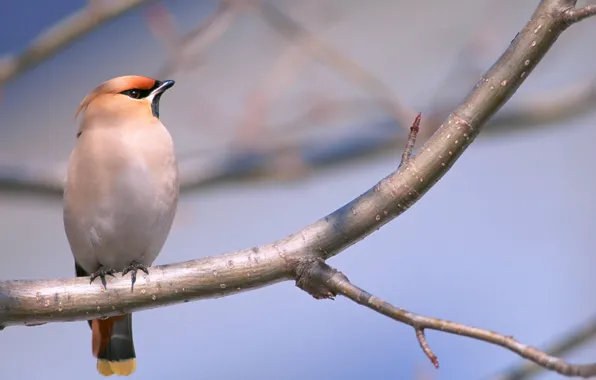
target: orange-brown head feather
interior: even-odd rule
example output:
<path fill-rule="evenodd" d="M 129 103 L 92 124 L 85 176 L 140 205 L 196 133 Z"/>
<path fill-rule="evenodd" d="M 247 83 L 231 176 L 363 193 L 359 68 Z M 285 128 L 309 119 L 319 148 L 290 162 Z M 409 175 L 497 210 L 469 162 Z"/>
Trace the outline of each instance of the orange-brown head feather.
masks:
<path fill-rule="evenodd" d="M 117 95 L 124 91 L 132 89 L 136 89 L 149 90 L 155 86 L 156 80 L 151 78 L 140 76 L 131 75 L 127 76 L 122 76 L 111 79 L 99 85 L 85 97 L 79 106 L 75 114 L 75 120 L 80 113 L 85 111 L 90 104 L 96 99 L 103 95 Z"/>
<path fill-rule="evenodd" d="M 75 118 L 81 113 L 85 114 L 77 132 L 77 137 L 86 130 L 100 128 L 116 128 L 154 125 L 159 117 L 159 103 L 162 93 L 174 85 L 174 81 L 160 81 L 150 78 L 139 76 L 123 76 L 106 81 L 93 90 L 81 103 L 76 113 Z"/>

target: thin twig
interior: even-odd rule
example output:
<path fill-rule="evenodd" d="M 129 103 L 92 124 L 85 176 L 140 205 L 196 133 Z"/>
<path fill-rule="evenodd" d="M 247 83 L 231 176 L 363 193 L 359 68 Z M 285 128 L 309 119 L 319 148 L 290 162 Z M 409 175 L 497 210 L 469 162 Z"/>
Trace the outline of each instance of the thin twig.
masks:
<path fill-rule="evenodd" d="M 425 354 L 437 370 L 439 368 L 439 364 L 437 356 L 433 352 L 429 345 L 424 332 L 424 328 L 415 328 L 415 331 L 417 339 L 421 348 Z"/>
<path fill-rule="evenodd" d="M 412 154 L 412 150 L 415 145 L 417 136 L 419 131 L 419 127 L 421 119 L 421 113 L 418 114 L 411 127 L 408 136 L 407 142 L 403 152 L 400 164 L 398 167 L 399 169 L 402 165 L 406 165 L 410 160 Z"/>
<path fill-rule="evenodd" d="M 592 317 L 590 320 L 574 328 L 573 330 L 554 340 L 554 343 L 543 351 L 552 356 L 564 356 L 586 344 L 594 340 L 596 336 L 596 317 Z M 534 377 L 545 369 L 531 362 L 523 362 L 503 372 L 503 374 L 493 377 L 492 380 L 526 380 Z"/>
<path fill-rule="evenodd" d="M 420 344 L 424 352 L 430 359 L 434 366 L 438 368 L 438 363 L 422 334 L 423 329 L 435 330 L 479 340 L 503 347 L 545 368 L 566 376 L 589 377 L 596 375 L 596 363 L 586 364 L 571 364 L 531 346 L 520 343 L 512 337 L 503 335 L 495 332 L 440 319 L 420 315 L 397 307 L 378 297 L 371 294 L 350 282 L 344 274 L 330 267 L 322 261 L 314 261 L 311 265 L 317 265 L 316 269 L 311 268 L 302 275 L 311 276 L 307 279 L 302 279 L 303 283 L 310 283 L 310 288 L 318 287 L 334 294 L 340 294 L 357 303 L 394 320 L 409 325 L 415 329 Z"/>

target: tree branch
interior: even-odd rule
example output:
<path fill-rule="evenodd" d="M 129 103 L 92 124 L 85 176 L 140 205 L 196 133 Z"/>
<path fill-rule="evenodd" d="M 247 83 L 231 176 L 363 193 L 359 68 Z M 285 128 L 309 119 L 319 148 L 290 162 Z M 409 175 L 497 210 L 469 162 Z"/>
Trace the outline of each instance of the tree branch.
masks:
<path fill-rule="evenodd" d="M 584 8 L 577 9 L 572 6 L 563 13 L 563 18 L 565 22 L 570 24 L 578 22 L 586 18 L 596 15 L 596 5 L 586 5 Z"/>
<path fill-rule="evenodd" d="M 81 320 L 110 316 L 198 299 L 220 297 L 291 279 L 296 281 L 297 286 L 317 298 L 328 298 L 341 294 L 376 311 L 415 328 L 419 342 L 429 357 L 434 357 L 421 332 L 429 328 L 466 336 L 502 346 L 549 369 L 571 376 L 596 375 L 596 365 L 571 365 L 502 335 L 437 319 L 420 316 L 395 307 L 369 294 L 352 284 L 324 261 L 351 246 L 401 214 L 422 197 L 449 169 L 474 140 L 487 122 L 513 94 L 571 22 L 565 15 L 576 2 L 568 0 L 543 0 L 525 27 L 512 41 L 509 47 L 479 81 L 461 105 L 449 115 L 436 133 L 423 145 L 415 156 L 359 197 L 323 218 L 287 237 L 267 245 L 181 263 L 151 267 L 150 274 L 139 278 L 132 293 L 129 280 L 121 277 L 107 279 L 107 290 L 96 284 L 90 284 L 86 278 L 0 281 L 0 326 L 5 326 Z"/>

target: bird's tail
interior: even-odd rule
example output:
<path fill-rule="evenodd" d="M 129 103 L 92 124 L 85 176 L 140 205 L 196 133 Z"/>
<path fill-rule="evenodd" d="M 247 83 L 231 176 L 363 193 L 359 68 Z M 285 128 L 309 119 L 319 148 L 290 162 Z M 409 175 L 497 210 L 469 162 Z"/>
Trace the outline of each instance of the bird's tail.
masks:
<path fill-rule="evenodd" d="M 114 374 L 122 376 L 128 376 L 134 372 L 136 368 L 136 358 L 133 340 L 132 329 L 132 314 L 128 314 L 105 319 L 92 321 L 92 346 L 93 354 L 97 359 L 97 369 L 99 373 L 105 376 L 110 376 Z"/>

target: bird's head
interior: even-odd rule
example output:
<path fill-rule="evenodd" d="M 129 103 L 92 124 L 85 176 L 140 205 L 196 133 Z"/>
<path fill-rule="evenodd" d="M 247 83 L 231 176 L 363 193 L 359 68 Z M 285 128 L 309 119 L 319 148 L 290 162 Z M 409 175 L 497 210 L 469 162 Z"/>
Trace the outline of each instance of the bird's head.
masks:
<path fill-rule="evenodd" d="M 176 83 L 172 80 L 161 81 L 141 76 L 121 76 L 107 81 L 98 86 L 83 99 L 75 115 L 75 119 L 80 113 L 84 113 L 84 119 L 97 119 L 106 121 L 111 124 L 130 118 L 138 119 L 140 118 L 155 119 L 159 118 L 159 104 L 161 95 Z M 81 126 L 83 128 L 84 120 Z"/>

